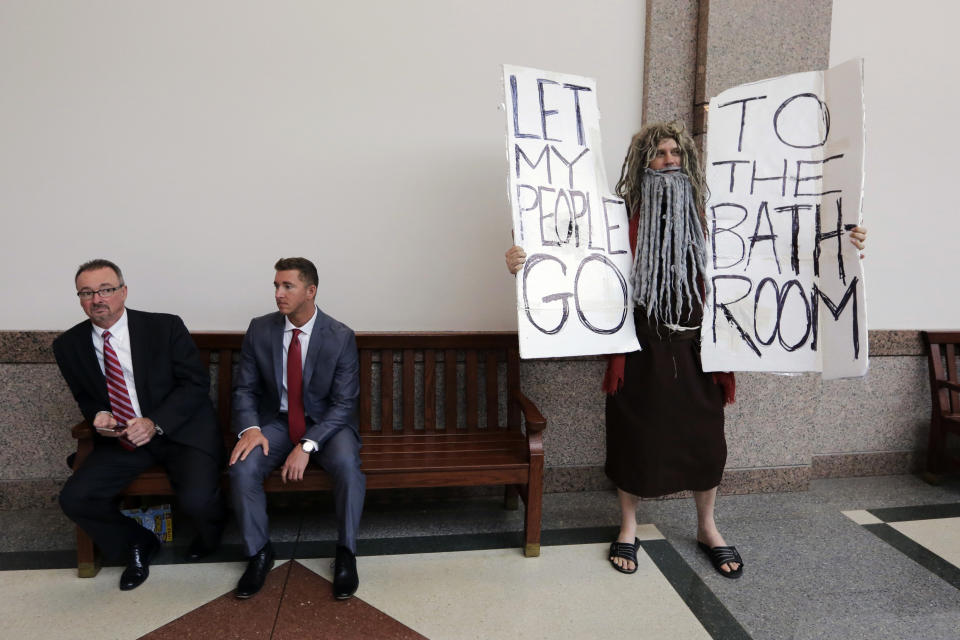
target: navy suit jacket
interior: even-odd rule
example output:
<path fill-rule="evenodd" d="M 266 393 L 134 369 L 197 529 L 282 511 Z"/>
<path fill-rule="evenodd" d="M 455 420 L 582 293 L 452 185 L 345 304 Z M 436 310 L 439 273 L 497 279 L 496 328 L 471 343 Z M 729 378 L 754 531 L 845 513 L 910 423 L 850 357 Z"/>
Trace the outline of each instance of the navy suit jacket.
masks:
<path fill-rule="evenodd" d="M 142 415 L 153 420 L 170 440 L 205 451 L 219 461 L 223 453 L 223 443 L 217 427 L 216 418 L 209 395 L 210 383 L 208 371 L 200 359 L 198 350 L 180 317 L 168 314 L 140 312 L 127 308 L 127 314 L 136 391 Z M 66 331 L 53 342 L 53 350 L 58 366 L 86 421 L 91 425 L 98 411 L 111 411 L 105 377 L 100 368 L 91 337 L 92 323 L 87 319 Z M 95 441 L 105 440 L 104 436 L 96 435 Z"/>
<path fill-rule="evenodd" d="M 355 334 L 350 328 L 317 309 L 317 315 L 309 343 L 303 371 L 303 397 L 306 422 L 305 437 L 322 445 L 341 428 L 351 429 L 358 437 L 357 414 L 359 387 L 359 365 Z M 282 389 L 283 336 L 285 317 L 280 311 L 252 319 L 243 340 L 239 369 L 236 377 L 233 398 L 233 421 L 236 434 L 251 426 L 263 426 L 275 420 L 279 414 Z"/>

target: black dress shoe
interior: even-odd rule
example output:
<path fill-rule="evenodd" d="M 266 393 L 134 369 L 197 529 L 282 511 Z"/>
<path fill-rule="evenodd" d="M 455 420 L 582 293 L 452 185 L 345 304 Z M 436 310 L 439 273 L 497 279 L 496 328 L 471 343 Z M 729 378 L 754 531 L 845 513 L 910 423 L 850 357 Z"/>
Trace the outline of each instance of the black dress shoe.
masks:
<path fill-rule="evenodd" d="M 257 593 L 262 587 L 268 574 L 273 567 L 275 556 L 269 540 L 263 548 L 249 559 L 247 568 L 241 578 L 235 591 L 235 597 L 242 599 L 249 598 Z"/>
<path fill-rule="evenodd" d="M 333 594 L 336 599 L 347 599 L 354 595 L 358 587 L 359 581 L 356 565 L 356 559 L 355 554 L 345 547 L 338 545 L 336 551 L 333 587 Z"/>
<path fill-rule="evenodd" d="M 149 575 L 149 564 L 161 546 L 159 541 L 151 534 L 148 542 L 135 544 L 130 547 L 127 565 L 120 578 L 119 588 L 124 591 L 131 590 L 137 587 L 145 581 Z"/>
<path fill-rule="evenodd" d="M 206 544 L 201 536 L 197 535 L 191 542 L 184 558 L 188 561 L 198 561 L 216 552 L 219 548 L 219 541 L 213 545 Z"/>

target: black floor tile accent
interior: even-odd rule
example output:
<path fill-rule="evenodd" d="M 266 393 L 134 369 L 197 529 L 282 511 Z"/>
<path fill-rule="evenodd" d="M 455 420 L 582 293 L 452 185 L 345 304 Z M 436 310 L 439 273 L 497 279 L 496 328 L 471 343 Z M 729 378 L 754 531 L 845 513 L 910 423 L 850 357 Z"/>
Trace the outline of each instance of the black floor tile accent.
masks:
<path fill-rule="evenodd" d="M 749 640 L 750 636 L 740 624 L 666 539 L 641 541 L 641 546 L 708 632 L 712 638 L 727 640 Z"/>
<path fill-rule="evenodd" d="M 619 534 L 619 527 L 615 526 L 563 529 L 545 531 L 541 534 L 542 544 L 546 546 L 552 545 L 584 544 L 606 542 L 613 542 Z"/>
<path fill-rule="evenodd" d="M 522 546 L 522 534 L 515 532 L 495 532 L 497 533 L 425 536 L 390 538 L 362 539 L 357 542 L 358 555 L 366 556 L 410 554 L 494 549 L 516 547 L 520 550 Z M 331 557 L 335 556 L 336 540 L 328 541 L 302 541 L 297 544 L 296 557 L 301 558 Z"/>
<path fill-rule="evenodd" d="M 883 523 L 863 525 L 869 531 L 895 548 L 951 585 L 955 588 L 960 589 L 960 569 L 887 524 Z"/>
<path fill-rule="evenodd" d="M 56 551 L 38 551 L 6 552 L 0 553 L 0 571 L 11 570 L 63 569 L 77 568 L 76 552 L 73 550 L 58 550 Z M 243 562 L 247 560 L 241 544 L 221 545 L 216 552 L 195 563 L 235 562 Z M 187 546 L 173 546 L 165 545 L 150 563 L 154 565 L 193 564 L 185 560 Z M 273 543 L 277 559 L 291 559 L 296 557 L 296 543 L 292 541 Z M 102 559 L 102 567 L 124 566 L 125 562 L 118 560 Z"/>
<path fill-rule="evenodd" d="M 898 507 L 874 509 L 868 509 L 867 511 L 884 522 L 892 522 L 960 517 L 960 503 Z"/>
<path fill-rule="evenodd" d="M 65 550 L 61 551 L 40 551 L 6 552 L 0 553 L 0 571 L 17 570 L 55 569 L 76 568 L 76 552 L 72 550 Z"/>

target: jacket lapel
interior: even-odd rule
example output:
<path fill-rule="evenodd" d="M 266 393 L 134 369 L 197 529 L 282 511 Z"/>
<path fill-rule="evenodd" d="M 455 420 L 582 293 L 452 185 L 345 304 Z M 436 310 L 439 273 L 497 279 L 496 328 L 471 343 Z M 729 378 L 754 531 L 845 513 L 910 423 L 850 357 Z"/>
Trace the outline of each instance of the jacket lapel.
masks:
<path fill-rule="evenodd" d="M 313 332 L 310 337 L 303 375 L 305 389 L 309 387 L 313 372 L 316 368 L 317 362 L 328 325 L 329 317 L 317 308 L 316 311 L 317 317 L 313 327 Z"/>
<path fill-rule="evenodd" d="M 108 404 L 108 396 L 105 377 L 100 367 L 93 344 L 92 333 L 92 323 L 88 320 L 84 325 L 84 329 L 79 334 L 79 340 L 75 343 L 78 361 L 85 374 L 85 379 L 92 381 L 100 396 L 101 401 Z"/>
<path fill-rule="evenodd" d="M 283 341 L 284 315 L 278 312 L 274 321 L 271 326 L 269 339 L 272 357 L 277 394 L 278 400 L 282 394 L 283 384 L 283 374 L 282 370 L 283 354 Z"/>
<path fill-rule="evenodd" d="M 128 330 L 131 348 L 131 353 L 136 391 L 141 413 L 147 412 L 150 405 L 148 392 L 149 388 L 147 378 L 149 374 L 148 351 L 148 343 L 147 332 L 137 312 L 127 309 L 128 319 Z"/>

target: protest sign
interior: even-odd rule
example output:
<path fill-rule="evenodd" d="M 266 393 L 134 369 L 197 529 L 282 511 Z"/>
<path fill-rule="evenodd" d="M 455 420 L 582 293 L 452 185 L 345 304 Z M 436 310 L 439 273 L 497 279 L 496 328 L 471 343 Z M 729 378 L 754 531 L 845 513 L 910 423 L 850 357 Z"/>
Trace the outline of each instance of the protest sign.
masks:
<path fill-rule="evenodd" d="M 596 87 L 593 79 L 504 64 L 503 70 L 509 174 L 509 197 L 512 206 L 514 241 L 526 251 L 527 261 L 516 277 L 520 355 L 525 358 L 613 353 L 637 350 L 629 278 L 631 262 L 627 216 L 623 200 L 610 194 L 601 152 Z"/>
<path fill-rule="evenodd" d="M 864 375 L 868 358 L 863 273 L 858 250 L 848 240 L 849 230 L 860 222 L 863 181 L 864 116 L 862 94 L 862 60 L 855 60 L 826 71 L 801 73 L 736 87 L 710 100 L 706 162 L 710 194 L 706 214 L 709 234 L 707 276 L 709 286 L 701 335 L 701 352 L 704 371 L 822 371 L 824 379 Z"/>

